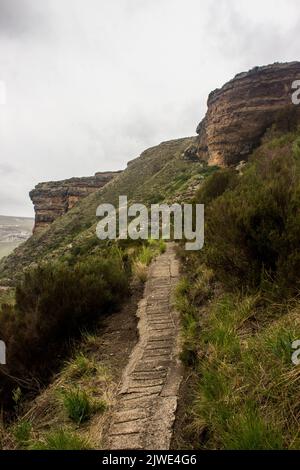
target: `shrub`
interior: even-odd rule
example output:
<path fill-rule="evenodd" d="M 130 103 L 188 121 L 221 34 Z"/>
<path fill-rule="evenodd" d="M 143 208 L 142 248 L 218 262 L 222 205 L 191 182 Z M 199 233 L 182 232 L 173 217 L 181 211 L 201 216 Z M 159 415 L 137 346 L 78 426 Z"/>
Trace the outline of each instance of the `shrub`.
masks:
<path fill-rule="evenodd" d="M 229 185 L 221 194 L 214 192 L 215 197 L 206 208 L 205 245 L 205 258 L 209 266 L 213 267 L 219 277 L 225 284 L 233 286 L 238 282 L 240 286 L 254 287 L 261 286 L 263 281 L 269 278 L 276 281 L 272 287 L 282 295 L 286 291 L 296 290 L 299 285 L 300 259 L 300 240 L 299 236 L 300 222 L 299 208 L 300 200 L 300 164 L 297 141 L 292 145 L 285 142 L 277 143 L 278 147 L 271 150 L 265 147 L 256 154 L 251 163 L 244 173 L 234 185 Z M 221 174 L 216 173 L 209 184 L 214 187 L 213 180 L 217 184 Z M 204 195 L 204 200 L 207 195 L 205 191 L 197 196 Z"/>
<path fill-rule="evenodd" d="M 228 189 L 231 189 L 237 184 L 238 178 L 237 174 L 235 170 L 231 168 L 221 169 L 217 171 L 208 177 L 198 191 L 196 195 L 196 200 L 200 200 L 202 204 L 208 205 L 211 201 L 220 196 Z"/>
<path fill-rule="evenodd" d="M 123 298 L 127 295 L 129 274 L 124 266 L 122 257 L 113 248 L 107 258 L 93 256 L 77 263 L 71 267 L 62 263 L 49 263 L 40 265 L 26 272 L 24 278 L 16 288 L 16 303 L 14 307 L 7 305 L 1 307 L 0 314 L 0 337 L 7 343 L 7 364 L 5 374 L 2 378 L 2 397 L 11 398 L 11 391 L 14 387 L 12 379 L 8 377 L 7 372 L 21 380 L 26 378 L 26 384 L 30 388 L 30 377 L 46 379 L 61 354 L 70 344 L 70 338 L 80 334 L 82 327 L 89 327 L 103 315 L 108 313 L 119 306 Z"/>

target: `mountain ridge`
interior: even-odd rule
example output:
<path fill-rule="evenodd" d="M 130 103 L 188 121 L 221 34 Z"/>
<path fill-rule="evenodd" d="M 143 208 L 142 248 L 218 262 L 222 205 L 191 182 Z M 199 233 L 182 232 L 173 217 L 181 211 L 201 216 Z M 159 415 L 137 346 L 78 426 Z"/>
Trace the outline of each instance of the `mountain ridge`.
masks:
<path fill-rule="evenodd" d="M 13 278 L 25 268 L 42 259 L 55 259 L 87 240 L 95 238 L 96 214 L 96 207 L 102 203 L 118 204 L 118 195 L 127 195 L 129 201 L 149 204 L 160 202 L 180 202 L 193 196 L 204 178 L 218 167 L 235 166 L 242 161 L 247 160 L 252 151 L 258 146 L 268 129 L 275 125 L 285 127 L 288 132 L 300 122 L 300 108 L 291 104 L 292 81 L 300 76 L 300 61 L 253 68 L 249 71 L 238 74 L 221 88 L 213 91 L 209 96 L 207 113 L 197 128 L 197 136 L 165 141 L 142 152 L 139 157 L 129 161 L 126 169 L 87 196 L 73 202 L 66 208 L 64 202 L 60 205 L 63 209 L 51 224 L 38 231 L 26 242 L 16 249 L 14 253 L 0 262 L 0 279 Z M 54 202 L 49 197 L 50 205 Z"/>

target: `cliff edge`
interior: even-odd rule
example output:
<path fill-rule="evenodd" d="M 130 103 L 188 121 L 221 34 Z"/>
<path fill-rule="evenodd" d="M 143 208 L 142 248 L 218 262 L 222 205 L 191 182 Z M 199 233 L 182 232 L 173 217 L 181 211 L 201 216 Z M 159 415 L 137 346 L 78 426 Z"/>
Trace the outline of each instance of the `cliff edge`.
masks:
<path fill-rule="evenodd" d="M 250 153 L 259 143 L 266 130 L 277 121 L 282 121 L 286 127 L 293 121 L 300 122 L 300 106 L 292 105 L 292 84 L 295 80 L 300 79 L 300 62 L 293 62 L 289 63 L 280 63 L 254 68 L 247 72 L 240 73 L 222 87 L 210 93 L 207 103 L 208 107 L 206 115 L 196 129 L 198 136 L 196 152 L 199 158 L 204 160 L 213 165 L 225 166 L 237 164 L 240 160 L 246 160 Z"/>

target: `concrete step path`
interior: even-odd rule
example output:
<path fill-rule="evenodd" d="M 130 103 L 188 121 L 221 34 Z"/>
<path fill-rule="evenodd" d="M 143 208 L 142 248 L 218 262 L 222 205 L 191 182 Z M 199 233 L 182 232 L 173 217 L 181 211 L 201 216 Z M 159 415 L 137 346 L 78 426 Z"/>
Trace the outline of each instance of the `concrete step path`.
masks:
<path fill-rule="evenodd" d="M 175 247 L 174 243 L 168 243 L 166 252 L 158 257 L 150 266 L 143 298 L 140 302 L 137 314 L 139 318 L 138 328 L 139 332 L 139 341 L 133 350 L 128 364 L 124 372 L 115 407 L 112 412 L 112 418 L 109 430 L 107 449 L 156 449 L 160 450 L 169 449 L 177 404 L 179 387 L 182 379 L 182 368 L 178 358 L 179 346 L 179 316 L 172 304 L 172 295 L 179 278 L 179 263 L 175 256 Z"/>

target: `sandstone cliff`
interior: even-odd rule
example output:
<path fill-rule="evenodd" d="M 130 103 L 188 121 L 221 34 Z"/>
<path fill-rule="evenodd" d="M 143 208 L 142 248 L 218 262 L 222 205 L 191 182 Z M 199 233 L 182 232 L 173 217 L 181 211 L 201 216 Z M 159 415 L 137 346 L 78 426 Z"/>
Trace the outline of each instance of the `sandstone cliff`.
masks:
<path fill-rule="evenodd" d="M 248 72 L 238 74 L 221 88 L 211 92 L 208 98 L 208 109 L 205 117 L 197 127 L 198 140 L 197 145 L 197 153 L 200 159 L 206 160 L 209 164 L 223 166 L 235 164 L 245 159 L 258 144 L 267 129 L 280 118 L 280 113 L 286 113 L 283 119 L 287 125 L 288 118 L 293 112 L 300 123 L 300 106 L 293 105 L 291 99 L 292 91 L 292 84 L 294 80 L 300 79 L 300 61 L 290 63 L 276 64 L 260 67 L 256 67 Z"/>
<path fill-rule="evenodd" d="M 44 182 L 37 185 L 30 193 L 30 197 L 34 205 L 35 213 L 35 224 L 34 231 L 45 228 L 49 225 L 58 217 L 66 213 L 76 204 L 78 200 L 96 191 L 101 188 L 121 172 L 99 172 L 91 177 L 73 178 L 61 181 L 49 182 Z"/>

